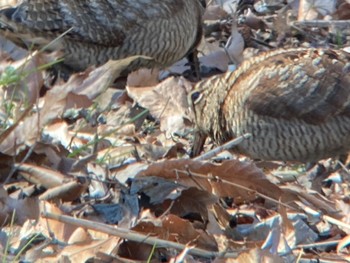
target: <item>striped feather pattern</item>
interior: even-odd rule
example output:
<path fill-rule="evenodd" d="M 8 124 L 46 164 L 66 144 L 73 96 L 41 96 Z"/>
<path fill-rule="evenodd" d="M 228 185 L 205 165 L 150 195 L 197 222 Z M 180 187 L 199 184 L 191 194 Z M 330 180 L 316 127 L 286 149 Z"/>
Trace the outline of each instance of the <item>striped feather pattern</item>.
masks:
<path fill-rule="evenodd" d="M 296 49 L 278 50 L 265 53 L 246 61 L 235 71 L 198 83 L 189 98 L 198 128 L 202 133 L 210 136 L 219 144 L 246 133 L 251 133 L 252 137 L 239 145 L 236 150 L 255 159 L 294 161 L 314 161 L 347 153 L 350 149 L 350 54 L 339 50 L 298 48 Z"/>
<path fill-rule="evenodd" d="M 61 49 L 65 55 L 65 64 L 76 70 L 81 70 L 92 64 L 101 64 L 111 59 L 119 59 L 135 55 L 142 55 L 154 58 L 158 65 L 165 66 L 172 64 L 183 57 L 195 47 L 201 38 L 201 21 L 202 7 L 198 0 L 164 0 L 156 2 L 152 0 L 101 0 L 97 1 L 85 0 L 24 0 L 16 7 L 0 10 L 0 32 L 15 42 L 28 47 L 33 46 L 42 47 L 60 35 L 71 29 L 61 40 L 50 48 L 54 50 Z"/>

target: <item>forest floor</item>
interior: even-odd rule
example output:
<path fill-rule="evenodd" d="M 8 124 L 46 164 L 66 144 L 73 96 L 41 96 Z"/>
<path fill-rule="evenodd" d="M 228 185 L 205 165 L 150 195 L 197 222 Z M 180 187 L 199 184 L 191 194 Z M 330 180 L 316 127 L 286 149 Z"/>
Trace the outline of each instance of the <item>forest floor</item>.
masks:
<path fill-rule="evenodd" d="M 187 95 L 195 84 L 186 59 L 165 70 L 140 70 L 129 75 L 126 82 L 114 82 L 134 58 L 109 62 L 103 66 L 72 75 L 67 82 L 59 79 L 52 85 L 48 80 L 47 67 L 57 55 L 26 51 L 0 37 L 0 170 L 1 174 L 0 201 L 0 246 L 3 262 L 141 262 L 349 262 L 350 222 L 350 172 L 337 160 L 323 160 L 313 167 L 299 163 L 272 162 L 253 160 L 224 151 L 214 156 L 190 158 L 195 125 L 188 115 Z M 246 1 L 237 8 L 228 6 L 229 0 L 223 5 L 209 4 L 204 17 L 204 37 L 199 47 L 201 76 L 205 78 L 231 70 L 248 58 L 260 52 L 288 47 L 317 47 L 350 48 L 350 4 L 346 1 L 307 1 L 277 1 Z M 218 147 L 208 139 L 202 154 Z"/>

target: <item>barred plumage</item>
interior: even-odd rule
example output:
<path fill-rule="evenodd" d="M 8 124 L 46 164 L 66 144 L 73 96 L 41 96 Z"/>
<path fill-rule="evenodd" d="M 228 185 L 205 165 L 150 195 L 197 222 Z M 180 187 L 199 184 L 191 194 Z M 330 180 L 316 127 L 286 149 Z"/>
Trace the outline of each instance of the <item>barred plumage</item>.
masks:
<path fill-rule="evenodd" d="M 197 84 L 194 91 L 188 97 L 195 115 L 195 120 L 200 133 L 210 135 L 217 143 L 223 143 L 233 138 L 250 132 L 253 136 L 239 145 L 236 150 L 255 159 L 294 161 L 307 162 L 340 155 L 349 152 L 350 146 L 350 54 L 340 50 L 320 49 L 307 49 L 299 48 L 295 49 L 280 50 L 264 53 L 243 63 L 235 72 L 229 73 L 206 80 Z"/>
<path fill-rule="evenodd" d="M 65 64 L 75 70 L 84 70 L 88 65 L 97 64 L 102 64 L 111 59 L 119 59 L 134 55 L 143 55 L 155 58 L 156 65 L 167 66 L 182 58 L 196 46 L 200 39 L 201 33 L 201 19 L 202 7 L 198 0 L 164 0 L 156 2 L 149 0 L 102 0 L 98 1 L 80 0 L 23 0 L 17 7 L 0 10 L 0 32 L 18 44 L 29 47 L 33 46 L 42 47 L 67 31 L 66 35 L 48 48 L 52 50 L 62 50 L 65 55 Z"/>

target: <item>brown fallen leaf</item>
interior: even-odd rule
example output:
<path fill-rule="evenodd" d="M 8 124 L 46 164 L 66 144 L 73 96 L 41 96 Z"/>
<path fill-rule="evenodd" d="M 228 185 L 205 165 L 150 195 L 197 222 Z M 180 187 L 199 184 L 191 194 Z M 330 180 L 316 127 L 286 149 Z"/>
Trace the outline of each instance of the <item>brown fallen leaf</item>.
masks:
<path fill-rule="evenodd" d="M 14 165 L 17 170 L 24 178 L 32 183 L 43 186 L 47 189 L 55 187 L 60 186 L 66 181 L 68 181 L 71 179 L 56 171 L 46 168 L 35 165 L 29 164 L 19 164 L 19 163 Z"/>
<path fill-rule="evenodd" d="M 62 200 L 63 202 L 72 201 L 73 201 L 79 198 L 81 194 L 85 192 L 87 190 L 88 186 L 88 182 L 82 183 L 77 180 L 67 182 L 63 184 L 47 190 L 45 193 L 41 194 L 39 198 L 41 200 Z"/>
<path fill-rule="evenodd" d="M 180 218 L 174 215 L 170 214 L 159 221 L 159 219 L 150 220 L 150 218 L 146 221 L 138 223 L 132 230 L 137 232 L 146 234 L 151 236 L 155 236 L 162 240 L 167 240 L 200 248 L 210 251 L 218 251 L 215 239 L 202 230 L 195 229 L 189 221 Z M 125 241 L 122 246 L 120 256 L 141 260 L 147 260 L 153 247 L 145 244 L 134 243 L 136 242 Z M 157 224 L 153 223 L 157 221 Z"/>
<path fill-rule="evenodd" d="M 31 219 L 35 219 L 35 220 L 39 218 L 39 203 L 36 198 L 32 198 L 16 199 L 8 195 L 8 193 L 2 188 L 0 188 L 0 222 L 2 226 L 6 225 L 11 222 L 11 218 L 14 217 L 14 223 L 19 225 L 23 224 L 26 220 Z"/>
<path fill-rule="evenodd" d="M 188 81 L 181 77 L 180 78 L 170 77 L 156 86 L 152 87 L 139 88 L 127 87 L 128 95 L 136 102 L 143 107 L 149 110 L 152 116 L 159 120 L 160 120 L 161 131 L 165 131 L 168 137 L 175 133 L 182 133 L 189 129 L 189 124 L 187 96 L 188 92 L 192 89 L 192 85 Z"/>
<path fill-rule="evenodd" d="M 72 234 L 69 239 L 67 243 L 70 244 L 76 244 L 90 242 L 92 239 L 91 235 L 89 233 L 86 229 L 82 228 L 77 228 Z"/>
<path fill-rule="evenodd" d="M 143 68 L 129 74 L 127 78 L 127 86 L 136 87 L 154 86 L 158 84 L 159 83 L 159 79 L 158 74 L 159 76 L 159 70 L 157 69 L 151 69 Z"/>
<path fill-rule="evenodd" d="M 200 189 L 204 189 L 220 197 L 234 197 L 236 202 L 254 200 L 258 193 L 271 197 L 277 201 L 282 196 L 283 192 L 279 187 L 269 181 L 260 169 L 250 162 L 243 162 L 236 160 L 225 161 L 221 164 L 214 164 L 197 161 L 180 159 L 174 160 L 164 161 L 152 164 L 146 169 L 139 172 L 138 176 L 155 176 L 175 181 L 188 187 L 196 187 Z M 252 191 L 247 191 L 248 188 Z"/>

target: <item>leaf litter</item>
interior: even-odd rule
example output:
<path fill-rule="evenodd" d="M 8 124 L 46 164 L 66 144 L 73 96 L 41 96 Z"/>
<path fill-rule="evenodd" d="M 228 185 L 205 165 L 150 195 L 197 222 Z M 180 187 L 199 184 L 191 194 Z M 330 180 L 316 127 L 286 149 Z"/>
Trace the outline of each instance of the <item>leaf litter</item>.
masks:
<path fill-rule="evenodd" d="M 332 172 L 330 168 L 314 178 L 303 164 L 253 161 L 241 156 L 194 159 L 189 158 L 194 128 L 187 104 L 187 95 L 195 81 L 188 77 L 189 67 L 186 58 L 165 70 L 141 70 L 128 76 L 127 83 L 116 86 L 116 80 L 132 61 L 150 59 L 143 57 L 134 57 L 119 61 L 111 61 L 98 68 L 91 67 L 84 72 L 73 74 L 66 83 L 59 79 L 53 84 L 47 80 L 47 71 L 43 70 L 53 63 L 59 54 L 32 53 L 22 50 L 0 37 L 1 50 L 0 157 L 2 180 L 0 191 L 0 245 L 4 261 L 49 262 L 125 262 L 147 261 L 152 262 L 345 262 L 349 259 L 349 173 L 345 167 Z M 204 37 L 199 47 L 202 78 L 235 68 L 245 59 L 261 51 L 279 47 L 324 45 L 345 47 L 349 45 L 349 30 L 340 30 L 343 21 L 350 18 L 346 8 L 348 1 L 287 1 L 268 1 L 241 1 L 239 7 L 232 5 L 232 1 L 210 2 L 204 17 Z M 320 161 L 320 166 L 332 167 L 335 160 Z M 209 140 L 204 151 L 214 148 Z"/>

